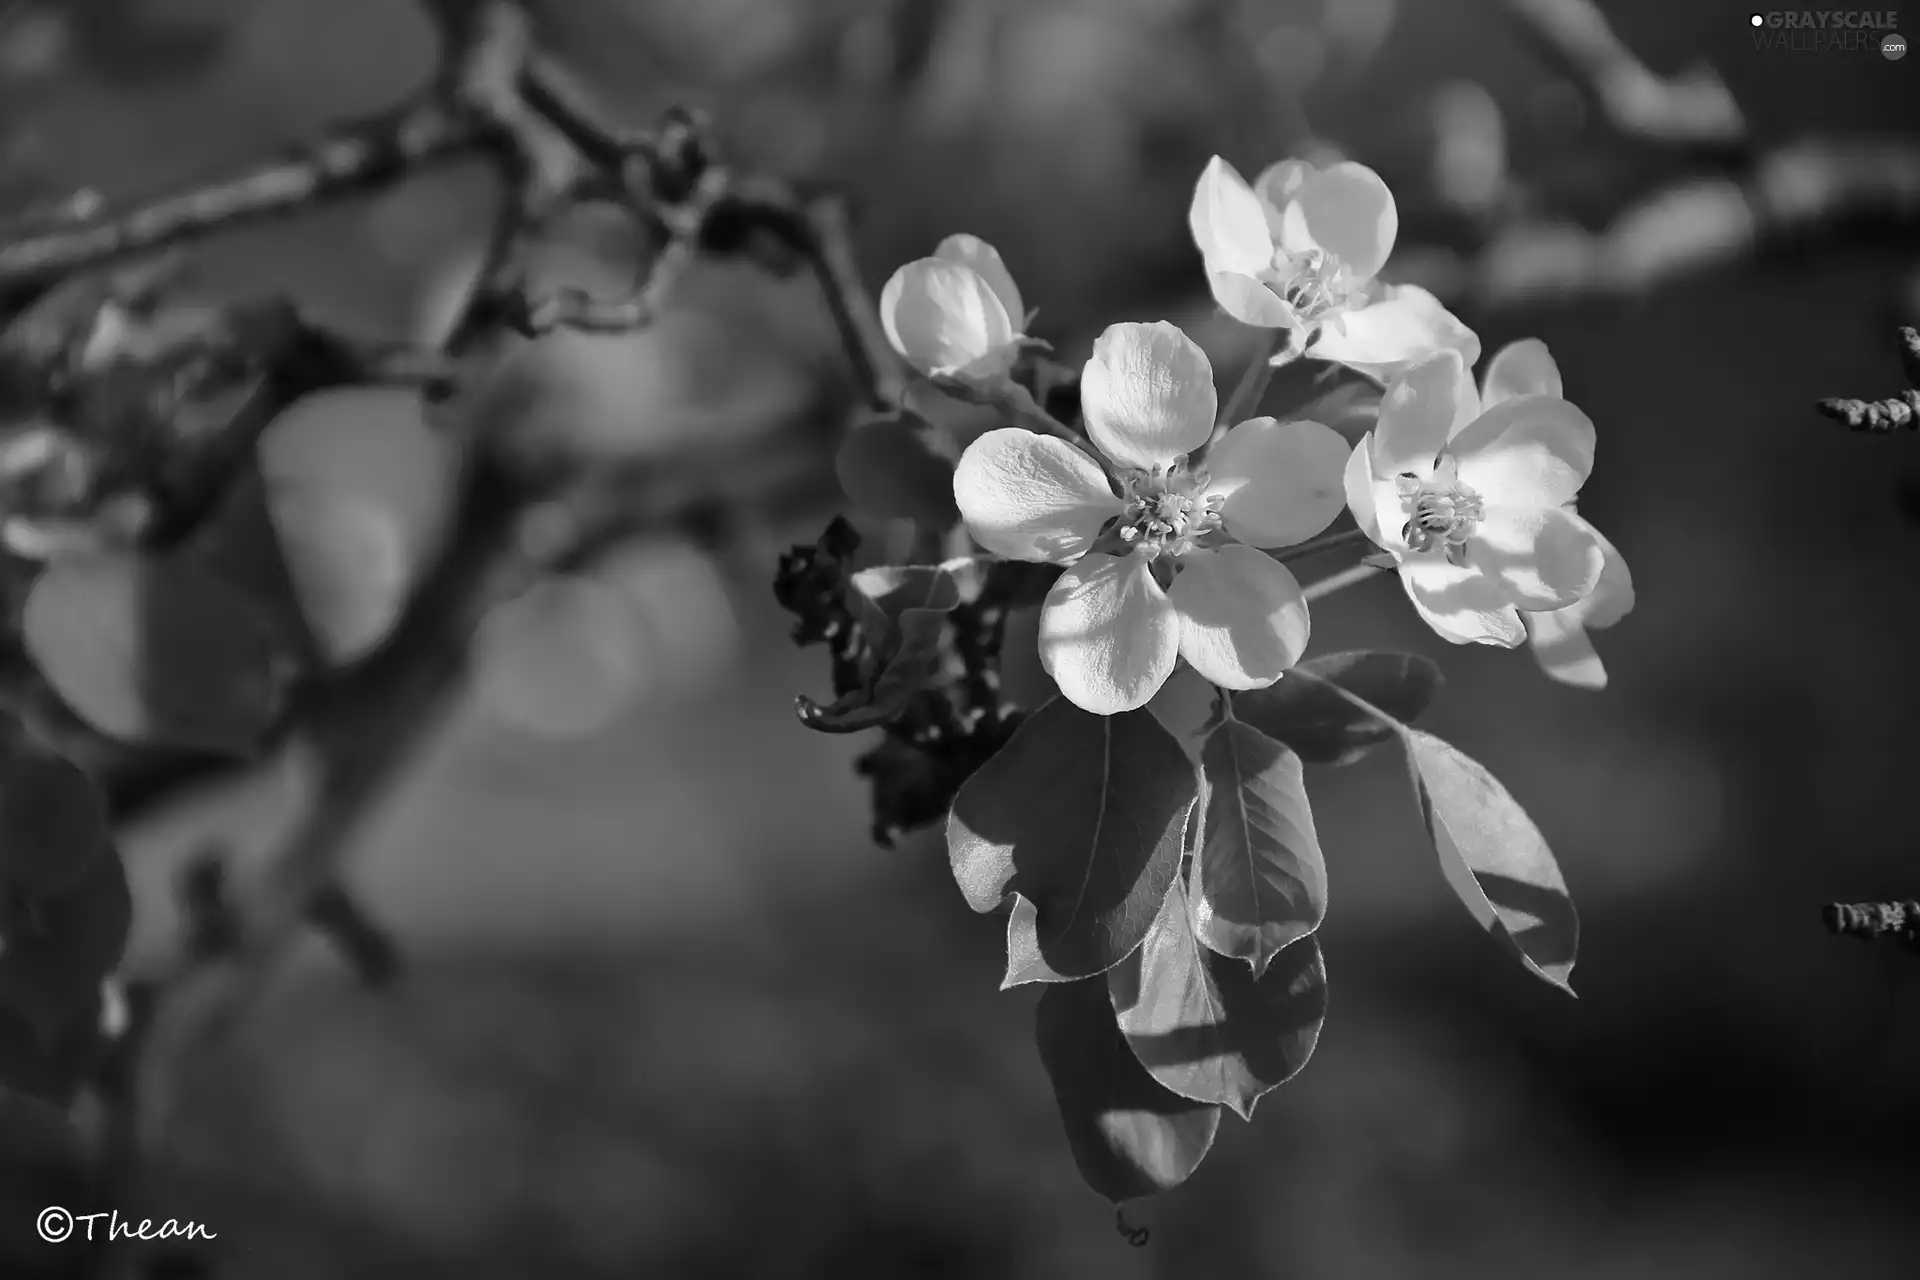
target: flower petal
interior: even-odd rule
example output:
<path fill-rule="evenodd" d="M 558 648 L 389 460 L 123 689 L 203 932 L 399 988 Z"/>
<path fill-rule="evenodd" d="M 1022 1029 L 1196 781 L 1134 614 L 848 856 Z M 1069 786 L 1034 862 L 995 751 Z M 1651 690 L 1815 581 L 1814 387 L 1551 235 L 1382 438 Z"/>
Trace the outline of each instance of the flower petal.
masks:
<path fill-rule="evenodd" d="M 1591 592 L 1566 610 L 1584 626 L 1591 629 L 1605 629 L 1617 623 L 1633 608 L 1635 601 L 1633 582 L 1625 560 L 1616 547 L 1596 528 L 1582 518 L 1581 523 L 1590 531 L 1601 547 L 1605 561 L 1599 579 Z"/>
<path fill-rule="evenodd" d="M 1540 667 L 1549 677 L 1568 685 L 1597 691 L 1605 688 L 1608 681 L 1607 673 L 1582 624 L 1571 616 L 1573 608 L 1558 611 L 1522 613 L 1531 649 Z"/>
<path fill-rule="evenodd" d="M 1482 405 L 1489 408 L 1502 401 L 1524 395 L 1542 395 L 1563 398 L 1563 385 L 1559 371 L 1545 344 L 1538 339 L 1529 338 L 1510 342 L 1493 355 L 1483 377 Z"/>
<path fill-rule="evenodd" d="M 1213 156 L 1197 182 L 1189 213 L 1190 230 L 1210 273 L 1220 271 L 1253 277 L 1271 265 L 1274 247 L 1261 201 L 1235 168 L 1219 156 Z"/>
<path fill-rule="evenodd" d="M 1016 333 L 1024 327 L 1025 311 L 1019 290 L 996 249 L 976 236 L 962 233 L 946 237 L 936 248 L 935 256 L 970 268 L 983 279 L 1001 303 Z"/>
<path fill-rule="evenodd" d="M 943 258 L 929 257 L 899 267 L 884 287 L 878 304 L 883 326 L 893 347 L 916 369 L 929 376 L 967 371 L 980 374 L 1004 373 L 1016 355 L 1014 323 L 988 281 L 970 267 Z"/>
<path fill-rule="evenodd" d="M 1179 621 L 1179 653 L 1198 673 L 1217 686 L 1232 689 L 1262 688 L 1273 683 L 1298 660 L 1310 637 L 1308 604 L 1296 579 L 1285 566 L 1249 546 L 1229 545 L 1212 552 L 1199 552 L 1182 557 L 1182 568 L 1167 594 Z"/>
<path fill-rule="evenodd" d="M 1320 532 L 1338 516 L 1345 502 L 1342 476 L 1352 451 L 1338 433 L 1319 423 L 1307 421 L 1282 422 L 1264 416 L 1234 426 L 1210 451 L 1206 465 L 1211 476 L 1206 493 L 1224 495 L 1223 514 L 1228 532 L 1238 541 L 1259 548 L 1288 547 Z"/>
<path fill-rule="evenodd" d="M 1499 582 L 1509 601 L 1522 610 L 1541 611 L 1567 607 L 1589 593 L 1600 579 L 1605 557 L 1593 527 L 1562 507 L 1534 508 L 1489 505 L 1467 543 L 1468 562 Z"/>
<path fill-rule="evenodd" d="M 1403 560 L 1400 566 L 1400 579 L 1414 607 L 1433 630 L 1443 638 L 1457 644 L 1482 643 L 1511 648 L 1523 642 L 1526 632 L 1519 613 L 1507 600 L 1505 591 L 1492 577 L 1469 566 L 1455 566 L 1439 555 Z"/>
<path fill-rule="evenodd" d="M 1344 161 L 1314 173 L 1302 183 L 1282 212 L 1283 245 L 1296 252 L 1317 247 L 1330 253 L 1350 270 L 1356 280 L 1371 279 L 1387 261 L 1397 234 L 1397 210 L 1390 189 L 1373 170 L 1356 162 Z"/>
<path fill-rule="evenodd" d="M 1372 433 L 1365 434 L 1352 451 L 1343 471 L 1343 485 L 1348 505 L 1360 530 L 1376 544 L 1384 545 L 1377 514 L 1378 508 L 1375 493 L 1377 483 L 1371 465 L 1371 449 Z"/>
<path fill-rule="evenodd" d="M 1594 460 L 1595 428 L 1588 416 L 1565 399 L 1541 395 L 1525 395 L 1502 400 L 1455 434 L 1446 449 L 1458 462 L 1458 479 L 1492 505 L 1557 508 L 1572 500 L 1590 473 Z"/>
<path fill-rule="evenodd" d="M 1480 354 L 1479 338 L 1425 289 L 1411 285 L 1380 286 L 1368 305 L 1345 313 L 1341 328 L 1324 327 L 1310 351 L 1317 358 L 1342 363 L 1382 383 L 1390 381 L 1416 362 L 1440 350 L 1451 349 L 1460 353 L 1463 365 L 1470 369 Z"/>
<path fill-rule="evenodd" d="M 1456 414 L 1458 387 L 1465 371 L 1459 353 L 1450 349 L 1439 351 L 1404 371 L 1384 392 L 1372 446 L 1372 458 L 1376 477 L 1412 473 L 1423 478 L 1430 473 Z"/>
<path fill-rule="evenodd" d="M 1175 325 L 1162 321 L 1151 323 L 1120 323 L 1109 326 L 1096 341 L 1080 383 L 1083 418 L 1094 444 L 1113 462 L 1145 470 L 1165 466 L 1202 445 L 1211 433 L 1218 403 L 1210 364 L 1203 351 Z"/>
<path fill-rule="evenodd" d="M 1216 303 L 1229 315 L 1242 323 L 1255 327 L 1297 329 L 1301 323 L 1295 309 L 1263 283 L 1251 276 L 1231 272 L 1215 271 L 1209 273 L 1209 285 Z"/>
<path fill-rule="evenodd" d="M 1106 521 L 1124 510 L 1122 500 L 1113 494 L 1102 468 L 1089 456 L 1064 440 L 1011 426 L 986 432 L 968 446 L 954 470 L 954 497 L 970 534 L 987 550 L 1011 559 L 1065 563 L 1085 552 Z"/>
<path fill-rule="evenodd" d="M 1283 213 L 1300 189 L 1316 172 L 1315 167 L 1307 161 L 1289 158 L 1274 162 L 1261 172 L 1252 185 L 1263 206 L 1271 236 L 1277 245 L 1280 241 L 1283 225 Z"/>
<path fill-rule="evenodd" d="M 1040 620 L 1039 649 L 1042 665 L 1071 703 L 1096 714 L 1111 715 L 1145 706 L 1170 675 L 1178 654 L 1180 626 L 1168 598 L 1151 576 L 1146 555 L 1131 553 L 1120 557 L 1089 553 L 1060 576 L 1044 602 Z"/>

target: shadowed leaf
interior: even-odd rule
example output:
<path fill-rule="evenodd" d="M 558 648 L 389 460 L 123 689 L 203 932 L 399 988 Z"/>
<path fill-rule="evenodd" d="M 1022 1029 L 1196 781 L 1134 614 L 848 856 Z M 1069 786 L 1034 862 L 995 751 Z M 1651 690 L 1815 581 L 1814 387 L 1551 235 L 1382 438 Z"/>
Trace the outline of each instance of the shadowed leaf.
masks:
<path fill-rule="evenodd" d="M 1303 766 L 1295 753 L 1249 725 L 1228 720 L 1208 735 L 1202 754 L 1208 796 L 1202 845 L 1191 875 L 1195 930 L 1201 942 L 1216 953 L 1248 962 L 1257 978 L 1278 951 L 1320 927 L 1326 908 L 1326 872 L 1304 784 Z"/>
<path fill-rule="evenodd" d="M 850 430 L 840 446 L 835 465 L 842 488 L 853 503 L 880 517 L 912 519 L 931 529 L 946 530 L 960 519 L 953 493 L 953 473 L 960 452 L 949 433 L 907 409 L 861 421 Z"/>
<path fill-rule="evenodd" d="M 1326 972 L 1317 940 L 1308 936 L 1287 947 L 1257 979 L 1247 965 L 1204 949 L 1196 936 L 1184 887 L 1175 885 L 1140 950 L 1106 975 L 1120 1029 L 1140 1062 L 1160 1084 L 1186 1098 L 1225 1105 L 1249 1119 L 1259 1098 L 1296 1075 L 1314 1051 L 1327 1009 Z"/>
<path fill-rule="evenodd" d="M 984 913 L 997 909 L 1009 893 L 1021 893 L 1033 906 L 1038 953 L 1053 973 L 1079 978 L 1105 971 L 1139 945 L 1178 872 L 1186 820 L 1197 794 L 1197 775 L 1178 744 L 1145 709 L 1102 718 L 1057 697 L 1034 713 L 1002 748 L 960 789 L 949 820 L 948 839 L 952 871 L 970 907 Z"/>
<path fill-rule="evenodd" d="M 1180 1097 L 1157 1084 L 1140 1063 L 1118 1029 L 1104 980 L 1095 979 L 1048 985 L 1036 1009 L 1036 1037 L 1042 1062 L 1050 1078 L 1075 1161 L 1088 1186 L 1115 1203 L 1171 1189 L 1185 1181 L 1208 1153 L 1218 1128 L 1220 1108 Z"/>
<path fill-rule="evenodd" d="M 1579 920 L 1559 869 L 1539 829 L 1503 786 L 1481 765 L 1447 743 L 1421 731 L 1407 730 L 1404 734 L 1416 793 L 1449 884 L 1483 928 L 1503 942 L 1531 971 L 1571 994 L 1570 977 L 1577 951 Z"/>
<path fill-rule="evenodd" d="M 1395 735 L 1397 721 L 1415 720 L 1434 699 L 1442 683 L 1440 669 L 1429 658 L 1405 653 L 1373 651 L 1348 651 L 1305 660 L 1271 687 L 1232 694 L 1234 716 L 1295 751 L 1305 762 L 1335 764 L 1350 763 Z M 1362 707 L 1327 685 L 1348 691 L 1392 720 Z"/>

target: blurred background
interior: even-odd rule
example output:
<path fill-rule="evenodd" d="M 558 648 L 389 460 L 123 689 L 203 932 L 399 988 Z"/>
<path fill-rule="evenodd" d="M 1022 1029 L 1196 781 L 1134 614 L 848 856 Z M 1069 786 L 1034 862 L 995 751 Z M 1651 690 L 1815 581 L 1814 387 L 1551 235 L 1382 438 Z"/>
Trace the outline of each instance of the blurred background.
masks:
<path fill-rule="evenodd" d="M 239 1034 L 191 1061 L 165 1185 L 221 1238 L 191 1250 L 220 1277 L 794 1276 L 1777 1277 L 1920 1272 L 1920 957 L 1828 936 L 1822 902 L 1920 896 L 1920 812 L 1911 801 L 1920 525 L 1907 513 L 1920 463 L 1911 434 L 1861 439 L 1812 413 L 1816 398 L 1895 391 L 1891 325 L 1920 319 L 1919 220 L 1754 253 L 1707 155 L 1627 138 L 1488 0 L 571 0 L 534 5 L 545 40 L 612 116 L 639 124 L 675 101 L 709 110 L 742 161 L 851 192 L 869 284 L 962 229 L 995 243 L 1068 364 L 1113 320 L 1175 319 L 1237 378 L 1248 336 L 1213 314 L 1184 223 L 1192 181 L 1216 151 L 1250 175 L 1283 154 L 1337 150 L 1377 167 L 1401 199 L 1403 247 L 1386 276 L 1433 281 L 1492 350 L 1516 336 L 1543 337 L 1602 440 L 1582 506 L 1633 566 L 1639 607 L 1597 641 L 1613 681 L 1599 696 L 1549 683 L 1525 654 L 1444 645 L 1378 580 L 1316 606 L 1314 648 L 1403 647 L 1441 659 L 1449 681 L 1427 725 L 1499 774 L 1553 843 L 1584 920 L 1576 1003 L 1520 971 L 1458 909 L 1435 866 L 1395 758 L 1308 772 L 1330 874 L 1330 1016 L 1314 1060 L 1176 1192 L 1133 1211 L 1153 1239 L 1131 1249 L 1073 1168 L 1031 1038 L 1033 992 L 997 993 L 1003 929 L 960 901 L 937 832 L 876 850 L 852 742 L 801 729 L 791 696 L 827 692 L 822 654 L 794 649 L 768 589 L 777 550 L 814 537 L 830 512 L 748 523 L 721 551 L 661 540 L 506 604 L 483 627 L 472 689 L 367 829 L 349 874 L 411 962 L 397 990 L 367 993 L 317 941 Z M 91 187 L 111 200 L 239 164 L 410 91 L 433 63 L 429 28 L 396 0 L 80 0 L 29 9 L 0 64 L 0 200 Z M 767 431 L 846 395 L 832 332 L 810 287 L 714 263 L 694 270 L 676 311 L 633 337 L 552 336 L 509 356 L 489 403 L 547 432 L 638 455 L 702 434 Z M 477 164 L 206 245 L 191 258 L 195 286 L 227 298 L 279 292 L 354 332 L 432 338 L 470 280 L 492 212 L 491 177 Z M 1716 69 L 1761 146 L 1813 136 L 1920 136 L 1920 59 L 1754 48 L 1745 6 L 1629 0 L 1603 5 L 1622 40 L 1663 77 Z M 446 518 L 452 470 L 411 394 L 355 390 L 306 401 L 273 426 L 263 447 L 268 475 L 325 476 L 379 571 L 404 577 Z M 268 850 L 302 793 L 298 759 L 149 822 L 126 847 L 138 902 L 134 971 L 170 946 L 173 874 L 210 837 L 244 853 Z M 1598 289 L 1554 255 L 1676 178 L 1685 193 L 1640 244 L 1706 243 L 1716 269 L 1638 284 L 1630 251 Z M 616 292 L 636 253 L 618 229 L 583 220 L 556 238 L 547 272 Z M 1536 229 L 1508 256 L 1459 257 L 1519 220 Z"/>

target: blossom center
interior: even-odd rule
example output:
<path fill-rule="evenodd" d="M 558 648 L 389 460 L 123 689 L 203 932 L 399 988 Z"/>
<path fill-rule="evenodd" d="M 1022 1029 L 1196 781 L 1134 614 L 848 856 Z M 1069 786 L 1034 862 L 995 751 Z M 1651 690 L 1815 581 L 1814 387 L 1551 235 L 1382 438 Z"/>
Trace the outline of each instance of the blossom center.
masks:
<path fill-rule="evenodd" d="M 1126 504 L 1117 527 L 1118 536 L 1133 548 L 1146 550 L 1150 557 L 1184 554 L 1198 547 L 1200 540 L 1220 527 L 1223 496 L 1205 494 L 1207 475 L 1189 471 L 1181 464 L 1168 472 L 1137 473 L 1124 479 Z"/>
<path fill-rule="evenodd" d="M 1345 265 L 1323 250 L 1315 249 L 1297 253 L 1277 247 L 1267 275 L 1267 286 L 1294 310 L 1303 323 L 1309 324 L 1333 312 L 1350 309 L 1362 292 Z"/>
<path fill-rule="evenodd" d="M 1408 473 L 1398 477 L 1396 483 L 1406 520 L 1401 535 L 1413 552 L 1420 553 L 1440 549 L 1451 564 L 1464 565 L 1466 545 L 1485 513 L 1485 502 L 1477 492 L 1458 482 L 1450 458 L 1425 480 Z"/>

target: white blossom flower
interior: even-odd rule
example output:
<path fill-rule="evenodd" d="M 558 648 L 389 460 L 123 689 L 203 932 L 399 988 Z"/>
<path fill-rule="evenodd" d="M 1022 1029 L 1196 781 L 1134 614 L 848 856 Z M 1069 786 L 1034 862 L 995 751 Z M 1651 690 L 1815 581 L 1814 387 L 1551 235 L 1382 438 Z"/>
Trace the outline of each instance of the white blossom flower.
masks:
<path fill-rule="evenodd" d="M 955 498 L 969 531 L 984 548 L 1008 558 L 1068 565 L 1043 605 L 1039 642 L 1042 664 L 1071 702 L 1101 715 L 1145 706 L 1182 657 L 1208 681 L 1228 689 L 1271 685 L 1298 659 L 1310 636 L 1307 603 L 1292 573 L 1260 549 L 1290 546 L 1319 532 L 1341 512 L 1341 475 L 1349 450 L 1338 434 L 1317 423 L 1255 418 L 1229 429 L 1197 468 L 1188 459 L 1212 434 L 1217 406 L 1212 370 L 1204 353 L 1173 324 L 1114 324 L 1099 337 L 1080 381 L 1084 425 L 1107 465 L 1066 440 L 1016 427 L 988 431 L 966 449 L 954 475 Z"/>
<path fill-rule="evenodd" d="M 1605 536 L 1593 528 L 1604 558 L 1601 574 L 1593 589 L 1578 601 L 1557 610 L 1521 613 L 1533 654 L 1544 671 L 1555 680 L 1598 691 L 1607 685 L 1607 673 L 1586 632 L 1610 627 L 1631 611 L 1634 603 L 1633 580 L 1622 555 Z M 1562 396 L 1560 373 L 1545 344 L 1536 339 L 1523 339 L 1504 346 L 1490 360 L 1476 393 L 1469 374 L 1462 395 L 1464 411 L 1473 416 L 1513 397 L 1531 395 Z"/>
<path fill-rule="evenodd" d="M 1022 332 L 1026 319 L 1019 291 L 996 250 L 978 237 L 959 233 L 942 240 L 933 256 L 912 261 L 896 270 L 883 288 L 879 301 L 881 321 L 892 346 L 917 370 L 925 376 L 984 383 L 1004 379 L 1029 341 Z"/>
<path fill-rule="evenodd" d="M 1597 532 L 1570 508 L 1592 467 L 1595 438 L 1593 423 L 1579 409 L 1553 393 L 1504 394 L 1507 367 L 1489 381 L 1498 395 L 1484 410 L 1458 353 L 1450 350 L 1431 355 L 1390 384 L 1383 397 L 1378 424 L 1356 447 L 1344 473 L 1348 502 L 1361 529 L 1391 556 L 1413 605 L 1436 632 L 1452 642 L 1518 646 L 1527 636 L 1521 614 L 1563 610 L 1588 596 L 1600 578 L 1606 553 Z"/>
<path fill-rule="evenodd" d="M 1428 291 L 1413 285 L 1389 285 L 1375 279 L 1391 252 L 1399 225 L 1392 192 L 1372 169 L 1344 161 L 1322 170 L 1300 160 L 1282 160 L 1267 168 L 1253 186 L 1217 155 L 1200 175 L 1190 210 L 1190 230 L 1201 253 L 1215 301 L 1232 317 L 1255 327 L 1288 329 L 1294 347 L 1310 339 L 1303 354 L 1345 364 L 1383 383 L 1437 350 L 1454 349 L 1469 367 L 1479 356 L 1479 339 Z"/>

